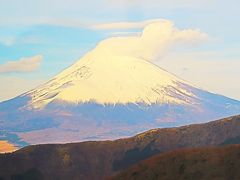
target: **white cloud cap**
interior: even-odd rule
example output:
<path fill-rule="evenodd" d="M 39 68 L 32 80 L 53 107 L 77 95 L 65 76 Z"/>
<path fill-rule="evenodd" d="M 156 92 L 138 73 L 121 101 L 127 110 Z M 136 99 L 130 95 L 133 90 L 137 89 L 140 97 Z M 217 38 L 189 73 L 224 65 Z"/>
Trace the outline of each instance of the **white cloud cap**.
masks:
<path fill-rule="evenodd" d="M 148 60 L 153 61 L 160 57 L 172 47 L 176 45 L 192 45 L 199 42 L 207 40 L 208 38 L 207 34 L 194 29 L 186 29 L 182 30 L 178 29 L 174 26 L 173 22 L 166 20 L 156 20 L 145 27 L 140 35 L 120 37 L 114 37 L 101 41 L 98 45 L 93 51 L 99 55 L 103 55 L 107 53 L 111 53 L 112 55 L 127 56 L 131 56 L 139 58 L 147 59 Z M 138 24 L 125 24 L 126 28 L 140 27 L 141 23 Z M 113 27 L 119 27 L 115 23 Z M 120 24 L 122 29 L 124 24 Z M 109 28 L 113 28 L 112 24 Z M 144 25 L 147 22 L 143 22 Z"/>

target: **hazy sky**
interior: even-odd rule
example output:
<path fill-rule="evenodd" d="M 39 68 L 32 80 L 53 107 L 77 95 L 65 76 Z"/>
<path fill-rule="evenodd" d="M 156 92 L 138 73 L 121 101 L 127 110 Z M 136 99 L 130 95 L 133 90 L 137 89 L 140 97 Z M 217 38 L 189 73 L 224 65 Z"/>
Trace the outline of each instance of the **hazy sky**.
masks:
<path fill-rule="evenodd" d="M 119 0 L 51 0 L 0 0 L 0 101 L 11 98 L 39 85 L 70 65 L 95 46 L 100 41 L 106 38 L 115 36 L 136 37 L 144 31 L 144 27 L 157 21 L 168 22 L 172 25 L 157 26 L 152 34 L 151 39 L 166 37 L 168 38 L 158 41 L 146 51 L 147 55 L 155 48 L 161 55 L 156 57 L 148 56 L 156 64 L 190 82 L 202 88 L 215 93 L 222 94 L 240 100 L 240 31 L 240 2 L 236 0 L 223 1 L 211 0 Z"/>

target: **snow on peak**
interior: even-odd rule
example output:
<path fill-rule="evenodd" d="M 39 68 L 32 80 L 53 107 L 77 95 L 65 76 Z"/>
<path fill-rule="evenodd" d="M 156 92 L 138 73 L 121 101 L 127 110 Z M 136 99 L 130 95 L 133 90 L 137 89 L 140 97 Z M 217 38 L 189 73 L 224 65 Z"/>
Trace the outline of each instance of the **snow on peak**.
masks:
<path fill-rule="evenodd" d="M 32 99 L 29 103 L 29 106 L 35 108 L 41 108 L 55 100 L 63 101 L 64 102 L 77 104 L 79 103 L 94 102 L 102 104 L 115 104 L 120 103 L 124 104 L 131 103 L 144 103 L 149 105 L 156 103 L 165 103 L 184 104 L 189 103 L 189 98 L 194 96 L 191 92 L 179 86 L 179 84 L 187 83 L 153 64 L 140 58 L 138 58 L 127 56 L 120 56 L 114 55 L 109 52 L 104 51 L 100 53 L 94 50 L 90 52 L 77 62 L 56 76 L 51 80 L 45 84 L 27 93 Z"/>

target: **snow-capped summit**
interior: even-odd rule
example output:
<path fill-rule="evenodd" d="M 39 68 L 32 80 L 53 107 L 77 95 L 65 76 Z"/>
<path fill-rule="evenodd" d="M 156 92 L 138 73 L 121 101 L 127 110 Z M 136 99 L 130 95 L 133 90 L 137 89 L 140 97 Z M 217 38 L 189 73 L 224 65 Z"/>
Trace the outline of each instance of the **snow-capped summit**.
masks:
<path fill-rule="evenodd" d="M 149 105 L 154 104 L 162 104 L 166 103 L 177 104 L 191 104 L 196 96 L 188 89 L 180 85 L 187 83 L 155 65 L 143 59 L 126 56 L 117 56 L 110 53 L 105 53 L 100 55 L 93 50 L 73 65 L 62 72 L 45 84 L 27 93 L 26 95 L 31 97 L 31 100 L 29 104 L 30 107 L 41 108 L 52 102 L 60 101 L 69 103 L 78 104 L 92 102 L 103 104 L 127 104 L 132 103 L 137 104 L 141 103 Z"/>

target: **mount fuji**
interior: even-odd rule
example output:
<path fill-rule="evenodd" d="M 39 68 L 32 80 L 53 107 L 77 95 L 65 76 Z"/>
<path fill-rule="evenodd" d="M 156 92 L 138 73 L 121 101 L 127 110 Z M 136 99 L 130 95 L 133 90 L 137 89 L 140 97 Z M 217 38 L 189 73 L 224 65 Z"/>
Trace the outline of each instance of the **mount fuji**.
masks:
<path fill-rule="evenodd" d="M 24 146 L 28 144 L 57 143 L 73 142 L 78 141 L 111 139 L 128 136 L 153 128 L 166 127 L 170 127 L 204 122 L 240 113 L 240 102 L 226 97 L 205 91 L 183 80 L 140 57 L 124 56 L 115 55 L 110 52 L 103 52 L 99 53 L 97 49 L 93 49 L 77 62 L 54 77 L 46 83 L 13 99 L 0 103 L 0 139 L 7 140 L 19 146 Z"/>

